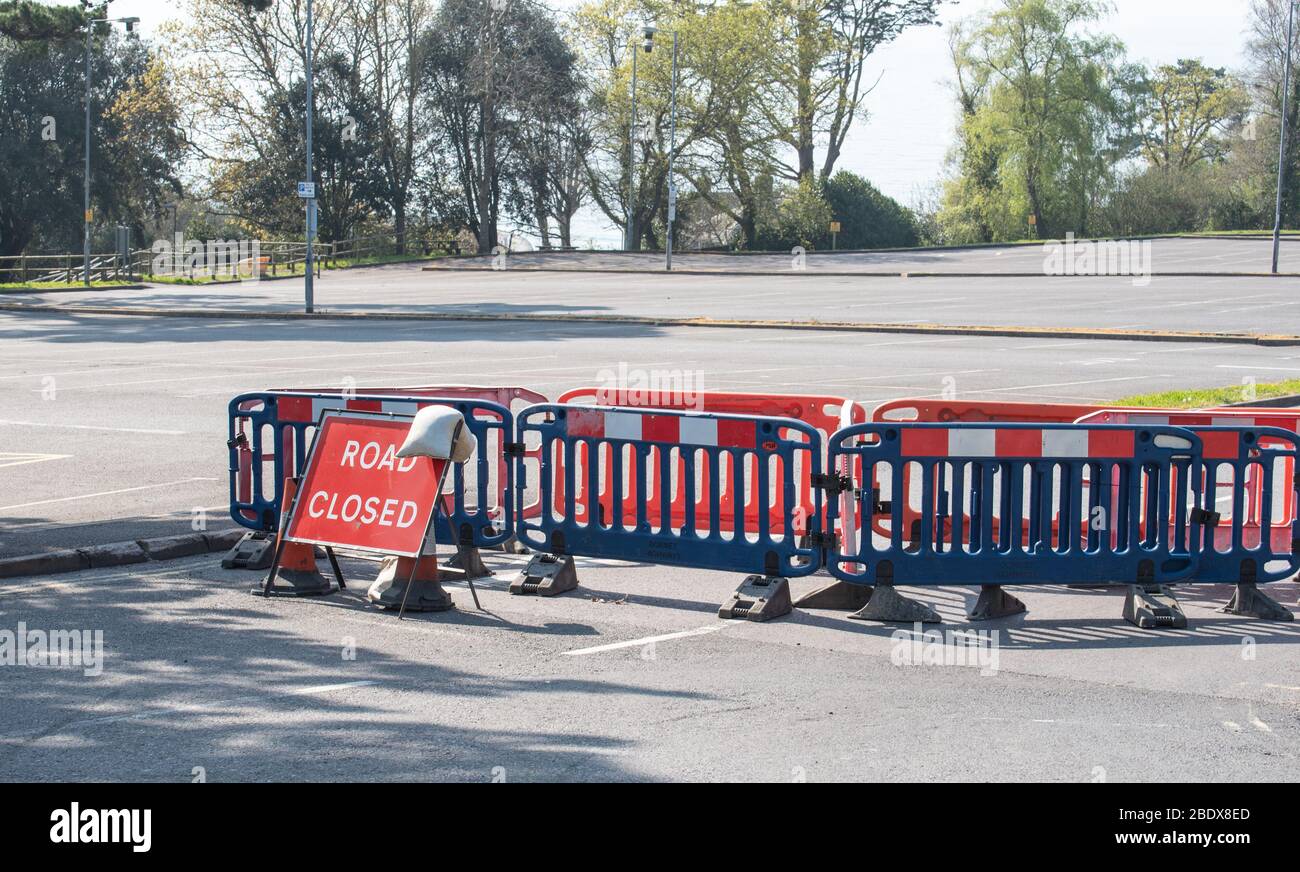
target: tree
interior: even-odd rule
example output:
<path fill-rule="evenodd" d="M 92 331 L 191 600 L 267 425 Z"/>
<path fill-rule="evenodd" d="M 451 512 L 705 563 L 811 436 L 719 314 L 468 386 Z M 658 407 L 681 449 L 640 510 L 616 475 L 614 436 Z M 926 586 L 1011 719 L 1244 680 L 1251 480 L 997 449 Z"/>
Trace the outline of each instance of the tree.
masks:
<path fill-rule="evenodd" d="M 778 198 L 774 209 L 762 218 L 758 231 L 758 242 L 764 250 L 788 249 L 798 246 L 808 249 L 819 248 L 819 241 L 829 239 L 828 228 L 833 213 L 819 184 L 813 179 L 804 179 L 775 192 Z"/>
<path fill-rule="evenodd" d="M 864 178 L 842 169 L 828 181 L 824 189 L 824 195 L 830 207 L 831 219 L 841 222 L 841 230 L 836 241 L 837 247 L 845 249 L 863 249 L 914 246 L 918 244 L 918 234 L 914 217 L 905 207 L 883 194 Z M 818 240 L 823 245 L 829 241 L 829 232 Z"/>
<path fill-rule="evenodd" d="M 306 0 L 279 0 L 265 4 L 234 0 L 190 0 L 188 21 L 170 23 L 163 32 L 172 49 L 177 82 L 185 102 L 198 110 L 188 116 L 193 155 L 207 167 L 207 190 L 200 192 L 222 208 L 241 215 L 243 232 L 295 236 L 305 232 L 303 205 L 294 192 L 293 182 L 303 177 L 305 157 Z M 313 64 L 325 80 L 331 79 L 329 58 L 341 52 L 353 58 L 358 55 L 356 33 L 347 29 L 348 0 L 315 0 L 313 10 Z M 326 106 L 313 131 L 314 161 L 342 135 L 342 118 L 330 118 L 330 94 L 341 90 L 326 84 L 320 105 Z M 323 231 L 333 233 L 339 222 L 326 218 L 335 179 L 316 178 Z"/>
<path fill-rule="evenodd" d="M 906 28 L 937 23 L 940 0 L 771 0 L 771 9 L 777 20 L 774 38 L 767 49 L 778 65 L 777 83 L 792 114 L 777 125 L 783 141 L 795 151 L 796 163 L 786 168 L 789 177 L 800 180 L 814 178 L 821 184 L 829 179 L 870 87 L 864 81 L 867 60 L 876 49 L 894 39 Z M 826 150 L 818 167 L 815 153 L 820 141 Z"/>
<path fill-rule="evenodd" d="M 1282 168 L 1282 219 L 1284 226 L 1300 227 L 1300 27 L 1296 27 L 1291 46 L 1286 40 L 1289 0 L 1252 0 L 1247 48 L 1255 109 L 1262 121 L 1253 129 L 1248 150 L 1254 176 L 1277 178 L 1279 127 L 1281 122 L 1286 60 L 1289 54 L 1292 61 L 1292 77 L 1288 87 L 1286 127 L 1290 132 Z"/>
<path fill-rule="evenodd" d="M 958 166 L 961 172 L 946 188 L 944 221 L 960 241 L 968 241 L 972 230 L 992 241 L 1022 236 L 1027 214 L 1037 237 L 1049 238 L 1069 230 L 1086 235 L 1092 210 L 1107 191 L 1116 166 L 1135 149 L 1134 115 L 1139 79 L 1137 70 L 1123 61 L 1123 46 L 1111 36 L 1086 34 L 1081 28 L 1099 18 L 1109 5 L 1091 0 L 1003 0 L 1001 8 L 957 31 L 953 51 L 963 109 Z"/>
<path fill-rule="evenodd" d="M 1158 66 L 1146 81 L 1139 118 L 1142 153 L 1151 165 L 1184 170 L 1203 162 L 1215 162 L 1223 159 L 1228 151 L 1227 132 L 1240 125 L 1250 102 L 1243 88 L 1222 68 L 1208 68 L 1198 59 L 1180 59 L 1176 63 Z"/>
<path fill-rule="evenodd" d="M 519 178 L 503 169 L 519 166 L 531 130 L 572 96 L 574 58 L 545 8 L 524 2 L 501 4 L 485 0 L 445 0 L 421 44 L 422 73 L 436 132 L 449 154 L 470 228 L 476 236 L 481 254 L 497 245 L 497 224 L 504 205 L 522 200 L 506 189 Z"/>
<path fill-rule="evenodd" d="M 50 7 L 30 2 L 0 3 L 0 116 L 6 119 L 5 135 L 0 138 L 0 256 L 45 250 L 66 251 L 78 248 L 83 226 L 82 204 L 85 82 L 83 64 L 85 19 L 102 16 L 102 10 L 68 6 Z M 145 216 L 166 193 L 179 191 L 180 135 L 175 126 L 179 112 L 157 58 L 134 37 L 123 38 L 100 26 L 92 39 L 92 159 L 91 200 L 98 228 L 117 221 L 140 229 Z"/>
<path fill-rule="evenodd" d="M 398 254 L 405 252 L 408 219 L 407 210 L 421 165 L 428 161 L 430 141 L 427 107 L 423 99 L 422 59 L 420 55 L 420 39 L 434 17 L 432 0 L 355 0 L 353 7 L 361 36 L 358 63 L 362 90 L 374 110 L 367 138 L 373 145 L 379 170 L 375 192 L 392 218 Z"/>

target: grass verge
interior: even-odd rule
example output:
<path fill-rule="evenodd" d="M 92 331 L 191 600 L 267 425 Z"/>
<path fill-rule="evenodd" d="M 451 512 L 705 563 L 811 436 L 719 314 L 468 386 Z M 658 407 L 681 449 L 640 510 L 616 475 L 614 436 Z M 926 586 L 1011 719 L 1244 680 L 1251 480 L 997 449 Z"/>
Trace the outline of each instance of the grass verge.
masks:
<path fill-rule="evenodd" d="M 1248 383 L 1214 388 L 1192 389 L 1182 389 L 1124 397 L 1116 401 L 1117 405 L 1147 407 L 1192 409 L 1213 407 L 1236 403 L 1260 401 L 1272 398 L 1300 394 L 1300 379 L 1290 379 L 1284 381 L 1264 383 Z"/>

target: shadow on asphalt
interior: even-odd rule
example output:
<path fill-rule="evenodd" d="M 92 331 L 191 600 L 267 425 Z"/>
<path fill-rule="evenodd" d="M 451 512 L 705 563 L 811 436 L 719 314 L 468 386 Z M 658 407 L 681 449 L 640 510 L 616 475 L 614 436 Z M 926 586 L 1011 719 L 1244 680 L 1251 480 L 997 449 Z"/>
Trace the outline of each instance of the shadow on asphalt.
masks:
<path fill-rule="evenodd" d="M 471 341 L 498 341 L 519 337 L 532 341 L 562 341 L 595 337 L 638 338 L 662 336 L 667 330 L 647 324 L 556 322 L 447 322 L 395 319 L 367 321 L 294 320 L 219 318 L 161 318 L 97 315 L 35 311 L 28 313 L 40 321 L 29 326 L 10 318 L 0 330 L 0 340 L 33 340 L 64 345 L 89 343 L 246 342 L 332 342 L 381 344 L 395 342 L 394 329 L 407 331 L 397 341 L 435 340 L 440 343 Z M 500 304 L 502 313 L 528 314 L 550 311 L 561 315 L 561 307 Z M 469 313 L 470 306 L 448 307 L 448 314 Z M 60 325 L 65 330 L 93 331 L 92 335 L 59 333 Z M 50 321 L 63 322 L 52 328 Z"/>
<path fill-rule="evenodd" d="M 1216 613 L 1230 599 L 1235 588 L 1231 585 L 1205 584 L 1184 584 L 1167 587 L 1184 608 L 1193 605 L 1216 609 L 1214 617 L 1208 619 L 1200 609 L 1188 612 L 1188 628 L 1181 630 L 1140 629 L 1122 619 L 1125 588 L 1119 587 L 1084 590 L 1058 585 L 1017 585 L 1006 588 L 1012 595 L 1069 596 L 1079 602 L 1096 597 L 1104 598 L 1113 617 L 1073 619 L 1035 615 L 1034 603 L 1029 601 L 1029 612 L 994 620 L 971 622 L 965 618 L 978 599 L 978 588 L 941 588 L 899 587 L 900 593 L 935 607 L 944 619 L 942 624 L 925 624 L 918 632 L 914 624 L 886 624 L 846 619 L 848 612 L 797 610 L 782 620 L 885 638 L 920 639 L 927 631 L 1001 631 L 999 647 L 1023 650 L 1081 650 L 1199 646 L 1214 645 L 1241 647 L 1243 636 L 1273 643 L 1300 644 L 1300 623 L 1269 621 Z M 1293 611 L 1300 610 L 1296 581 L 1261 585 L 1263 591 Z"/>
<path fill-rule="evenodd" d="M 0 679 L 9 712 L 27 711 L 21 725 L 11 721 L 0 750 L 0 773 L 32 778 L 43 772 L 74 779 L 188 780 L 191 766 L 208 766 L 213 780 L 242 779 L 490 780 L 497 767 L 518 778 L 626 780 L 645 777 L 619 765 L 617 753 L 632 743 L 599 733 L 570 731 L 558 709 L 545 703 L 560 694 L 712 700 L 712 695 L 610 680 L 553 675 L 554 667 L 522 656 L 519 674 L 508 676 L 441 666 L 384 650 L 393 631 L 367 638 L 365 624 L 339 622 L 339 640 L 320 641 L 294 633 L 279 609 L 249 594 L 248 606 L 214 610 L 206 600 L 208 580 L 171 584 L 127 578 L 77 588 L 76 594 L 25 598 L 20 611 L 6 608 L 8 622 L 25 621 L 29 627 L 104 627 L 107 673 L 123 679 L 108 688 L 73 669 L 7 671 Z M 474 707 L 493 700 L 535 696 L 519 706 L 536 712 L 556 711 L 556 722 L 539 721 L 529 729 L 468 728 L 440 723 L 439 707 Z M 373 614 L 359 579 L 356 588 L 324 598 L 284 603 L 290 608 Z M 493 617 L 464 608 L 435 615 L 408 615 L 403 624 L 446 626 L 492 626 Z M 301 697 L 303 687 L 354 681 L 375 682 L 385 691 L 364 704 L 327 691 Z M 434 695 L 427 719 L 392 716 L 392 694 L 407 691 Z M 554 623 L 528 628 L 495 619 L 503 631 L 586 638 L 596 633 L 586 624 Z M 242 710 L 289 715 L 291 728 L 230 723 Z M 222 587 L 249 590 L 260 573 L 234 571 L 222 576 Z M 347 635 L 357 636 L 357 669 L 340 659 Z M 433 635 L 433 645 L 464 645 L 463 635 Z M 132 760 L 148 762 L 149 772 L 131 771 Z M 168 620 L 151 620 L 154 611 L 167 614 Z"/>

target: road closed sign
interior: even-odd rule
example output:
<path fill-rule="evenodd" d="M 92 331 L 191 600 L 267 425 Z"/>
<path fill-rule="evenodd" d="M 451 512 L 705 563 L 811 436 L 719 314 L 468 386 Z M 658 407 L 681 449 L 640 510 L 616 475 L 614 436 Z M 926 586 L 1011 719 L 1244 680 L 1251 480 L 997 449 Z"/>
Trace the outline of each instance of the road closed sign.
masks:
<path fill-rule="evenodd" d="M 409 430 L 410 420 L 327 415 L 316 437 L 285 538 L 291 541 L 328 546 L 338 546 L 402 556 L 419 556 L 446 460 L 423 457 L 400 458 L 396 455 Z"/>

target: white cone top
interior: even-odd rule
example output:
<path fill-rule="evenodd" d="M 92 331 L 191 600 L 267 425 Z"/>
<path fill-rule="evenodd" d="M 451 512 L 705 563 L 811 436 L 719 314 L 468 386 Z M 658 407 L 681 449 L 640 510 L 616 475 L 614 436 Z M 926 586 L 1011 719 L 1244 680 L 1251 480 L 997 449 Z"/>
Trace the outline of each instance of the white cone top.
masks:
<path fill-rule="evenodd" d="M 413 420 L 404 443 L 397 453 L 398 458 L 424 456 L 440 459 L 448 459 L 456 463 L 464 463 L 473 453 L 477 444 L 474 436 L 467 428 L 462 427 L 454 445 L 452 441 L 458 424 L 463 421 L 462 414 L 448 406 L 427 406 L 418 411 Z"/>

